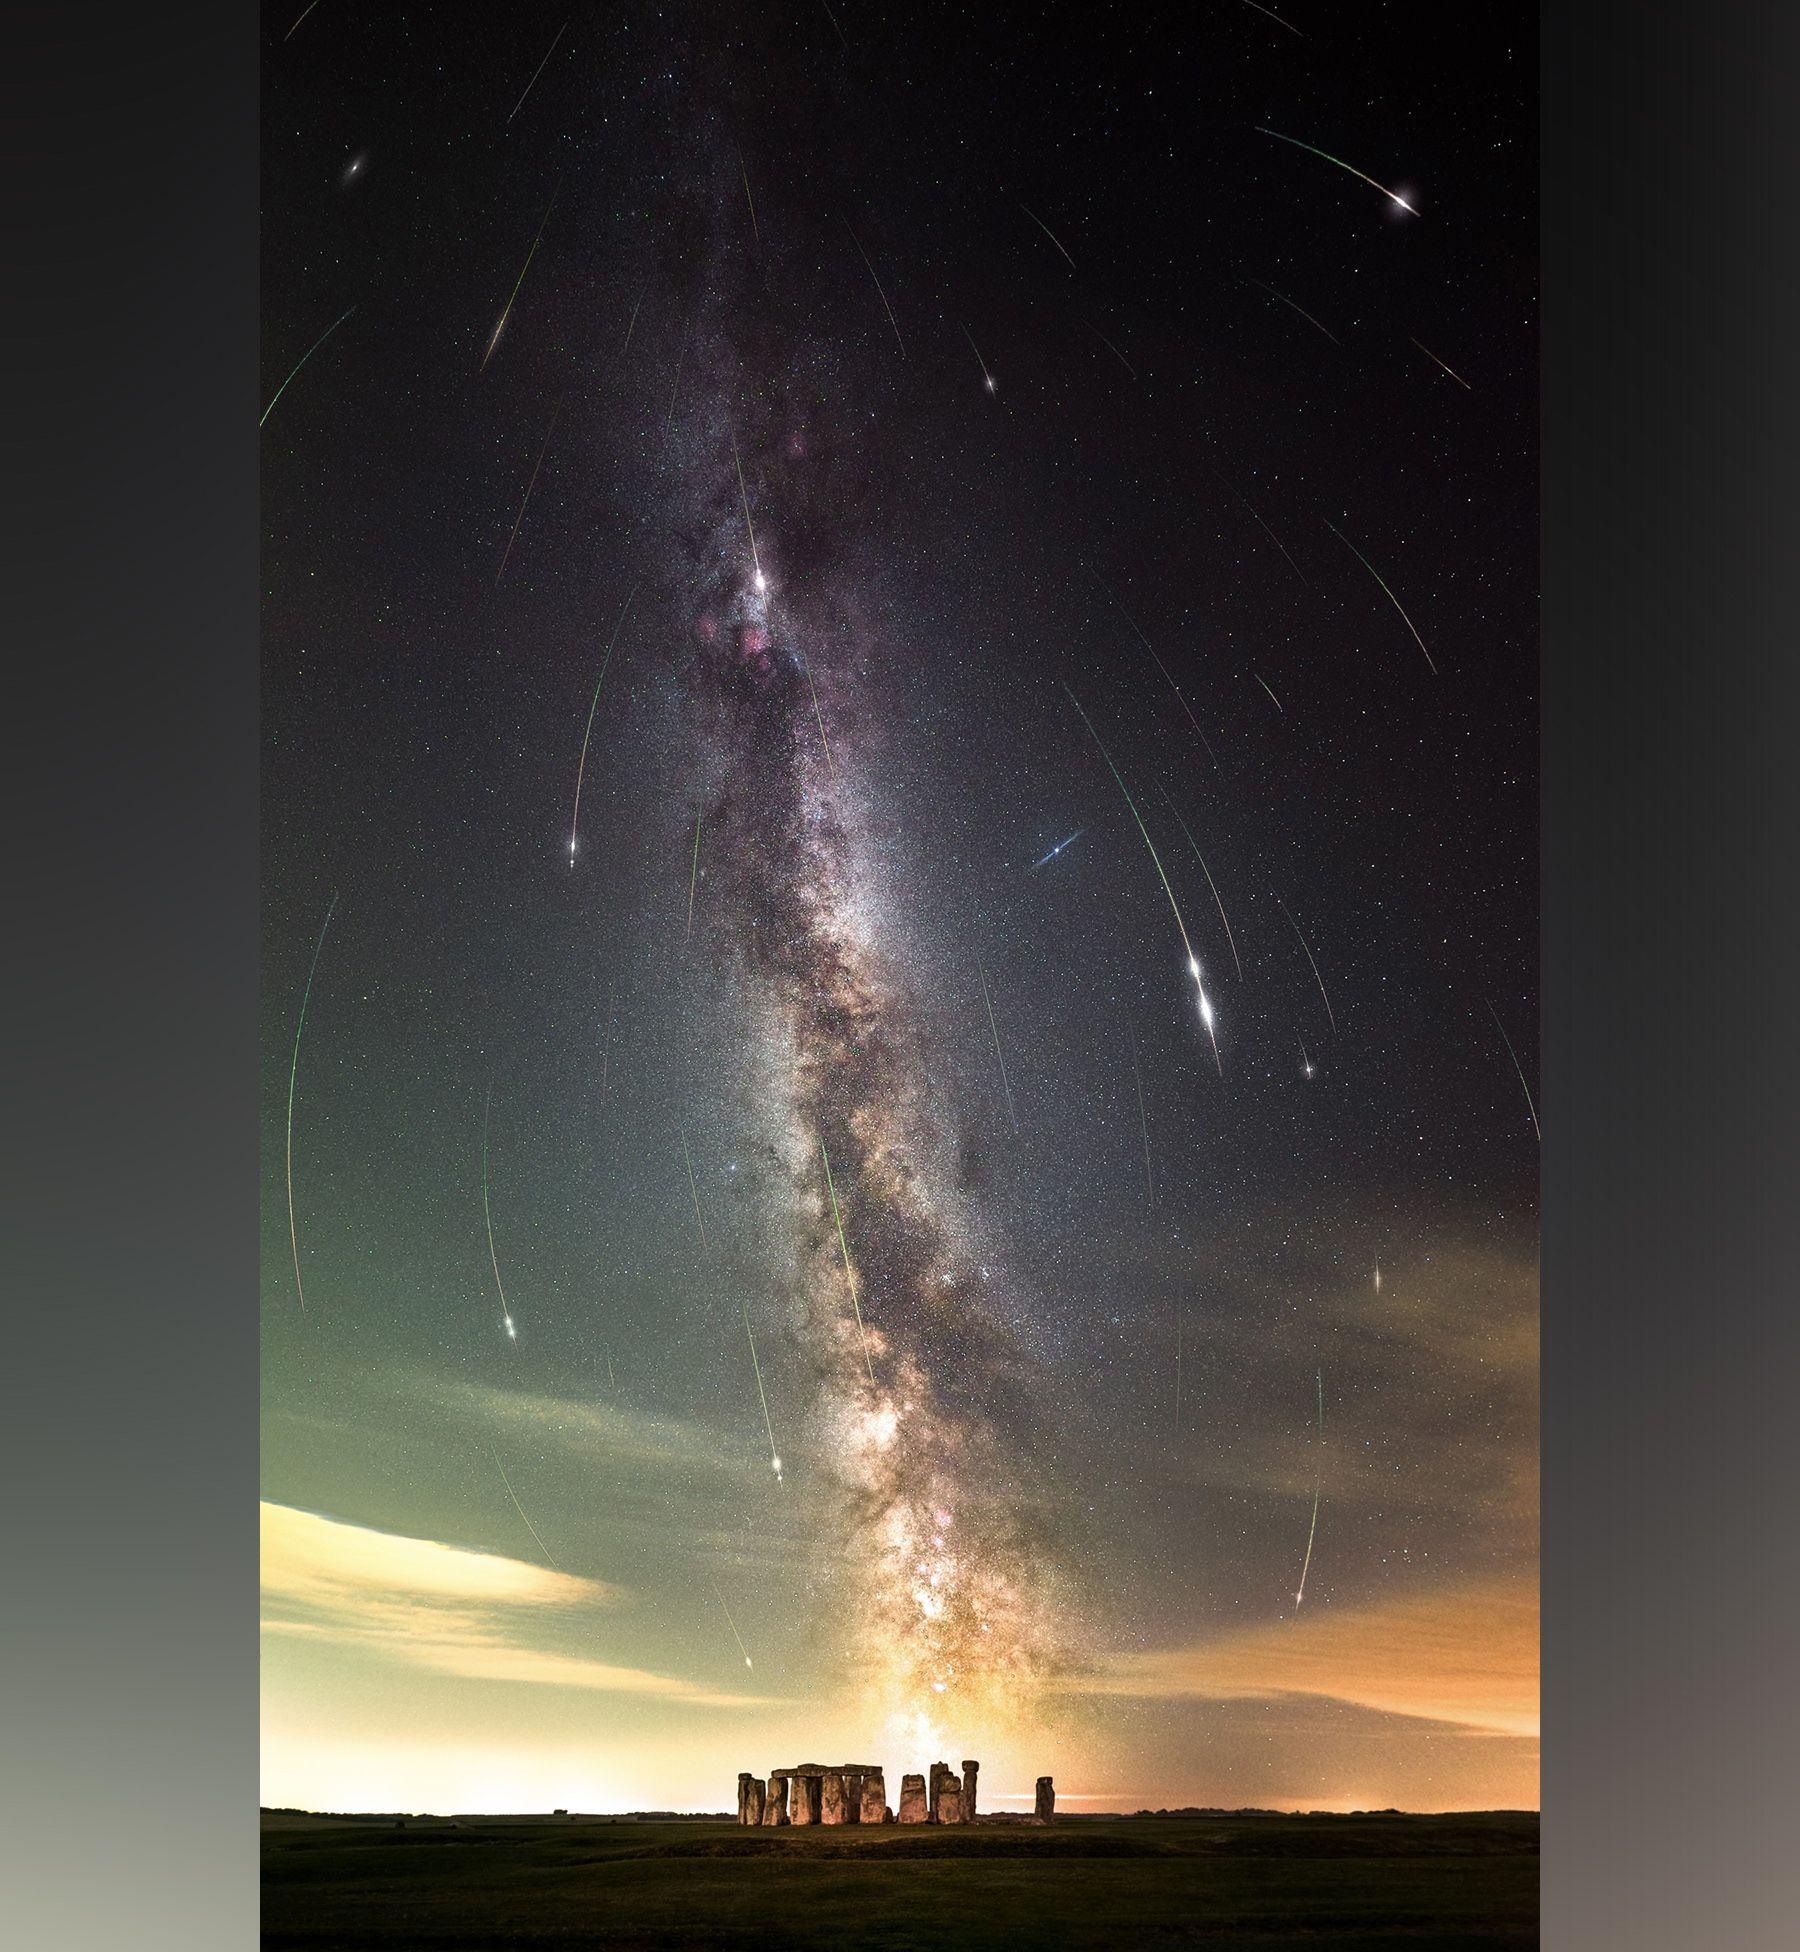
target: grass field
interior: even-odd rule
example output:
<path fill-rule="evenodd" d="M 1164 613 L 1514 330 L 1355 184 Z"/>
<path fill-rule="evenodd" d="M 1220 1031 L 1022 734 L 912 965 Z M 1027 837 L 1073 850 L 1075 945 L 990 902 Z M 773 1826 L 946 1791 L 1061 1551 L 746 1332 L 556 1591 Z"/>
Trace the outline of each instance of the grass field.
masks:
<path fill-rule="evenodd" d="M 500 1952 L 500 1948 L 734 1948 L 736 1952 L 1030 1952 L 1031 1948 L 1255 1947 L 1257 1952 L 1371 1952 L 1401 1947 L 1488 1952 L 1537 1944 L 1538 1818 L 1517 1812 L 1435 1817 L 1237 1815 L 1172 1819 L 1078 1819 L 1053 1825 L 745 1831 L 723 1823 L 464 1818 L 459 1821 L 290 1817 L 270 1812 L 263 1820 L 264 1945 L 272 1952 Z"/>

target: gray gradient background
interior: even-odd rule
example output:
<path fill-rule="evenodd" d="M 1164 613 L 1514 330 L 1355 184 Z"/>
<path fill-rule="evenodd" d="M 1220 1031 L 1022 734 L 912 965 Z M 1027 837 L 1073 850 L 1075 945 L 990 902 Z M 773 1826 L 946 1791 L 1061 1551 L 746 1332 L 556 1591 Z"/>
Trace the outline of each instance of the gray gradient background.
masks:
<path fill-rule="evenodd" d="M 1779 6 L 1657 7 L 1622 0 L 1552 9 L 1545 19 L 1545 1944 L 1584 1952 L 1777 1944 L 1800 1904 L 1794 1842 L 1800 17 Z M 249 9 L 39 9 L 0 48 L 9 301 L 1 314 L 8 489 L 1 1891 L 10 1942 L 34 1947 L 252 1947 L 256 1936 L 256 68 L 259 30 Z"/>

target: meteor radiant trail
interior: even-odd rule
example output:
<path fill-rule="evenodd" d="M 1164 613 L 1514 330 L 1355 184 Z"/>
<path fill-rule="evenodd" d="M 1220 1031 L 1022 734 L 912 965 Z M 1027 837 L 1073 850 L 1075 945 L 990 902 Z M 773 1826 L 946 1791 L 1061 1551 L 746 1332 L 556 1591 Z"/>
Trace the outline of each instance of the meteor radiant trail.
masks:
<path fill-rule="evenodd" d="M 903 357 L 905 356 L 905 346 L 894 314 L 868 255 L 845 217 L 843 221 L 846 229 L 864 262 L 882 302 Z"/>
<path fill-rule="evenodd" d="M 606 673 L 618 638 L 639 586 L 634 584 L 625 601 L 608 642 L 592 698 L 580 754 L 573 804 L 569 850 L 570 866 L 574 865 L 578 839 L 579 810 L 586 759 L 592 728 Z"/>
<path fill-rule="evenodd" d="M 490 1260 L 503 1312 L 502 1322 L 509 1339 L 516 1344 L 517 1332 L 512 1318 L 499 1271 L 491 1218 L 488 1159 L 489 1149 L 489 1121 L 491 1112 L 492 1086 L 490 1081 L 484 1112 L 482 1136 L 482 1193 L 487 1239 L 490 1250 Z"/>
<path fill-rule="evenodd" d="M 284 392 L 301 369 L 319 348 L 354 311 L 356 307 L 352 306 L 326 329 L 296 364 L 270 401 L 259 420 L 259 428 L 264 425 Z"/>
<path fill-rule="evenodd" d="M 709 1252 L 709 1245 L 697 1191 L 697 1185 L 684 1128 L 681 1133 L 681 1142 L 695 1216 L 703 1252 Z"/>
<path fill-rule="evenodd" d="M 1117 594 L 1090 564 L 1090 572 L 1101 585 L 1132 629 L 1177 697 L 1205 751 L 1216 767 L 1219 763 L 1212 747 L 1180 688 L 1143 631 Z"/>
<path fill-rule="evenodd" d="M 1541 1129 L 1528 1083 L 1517 1055 L 1504 1027 L 1490 1002 L 1487 1006 L 1517 1071 L 1527 1102 L 1535 1133 L 1541 1145 Z"/>
<path fill-rule="evenodd" d="M 1082 321 L 1120 362 L 1135 381 L 1139 378 L 1136 370 L 1116 345 L 1103 333 L 1089 321 Z"/>
<path fill-rule="evenodd" d="M 1382 1283 L 1380 1266 L 1378 1260 L 1374 1263 L 1373 1278 L 1374 1293 L 1380 1294 Z"/>
<path fill-rule="evenodd" d="M 1433 675 L 1437 675 L 1437 667 L 1412 621 L 1389 586 L 1359 549 L 1327 520 L 1326 525 L 1357 557 L 1381 588 L 1402 618 L 1422 653 Z"/>
<path fill-rule="evenodd" d="M 504 1485 L 516 1511 L 545 1558 L 554 1570 L 559 1570 L 514 1492 L 497 1452 L 490 1447 L 490 1452 L 500 1473 Z"/>
<path fill-rule="evenodd" d="M 1414 206 L 1379 182 L 1340 159 L 1303 141 L 1257 125 L 1259 132 L 1291 144 L 1330 162 L 1377 190 L 1400 208 L 1414 215 L 1419 214 Z"/>
<path fill-rule="evenodd" d="M 1421 342 L 1412 336 L 1411 342 L 1438 366 L 1446 374 L 1467 390 L 1473 390 L 1469 384 L 1440 358 Z"/>
<path fill-rule="evenodd" d="M 338 897 L 334 890 L 318 937 L 304 990 L 296 1030 L 291 1064 L 287 1114 L 286 1164 L 287 1200 L 290 1223 L 290 1236 L 298 1297 L 303 1313 L 306 1307 L 298 1253 L 293 1184 L 293 1120 L 299 1051 L 311 988 L 325 937 Z"/>
<path fill-rule="evenodd" d="M 1258 0 L 1243 0 L 1245 4 L 1274 21 L 1298 37 L 1305 38 L 1300 30 L 1269 9 L 1258 4 Z"/>
<path fill-rule="evenodd" d="M 1032 220 L 1070 264 L 1071 269 L 1075 269 L 1075 262 L 1062 244 L 1037 215 L 1021 202 L 1020 207 Z"/>
<path fill-rule="evenodd" d="M 1172 797 L 1164 787 L 1163 796 L 1189 844 L 1213 894 L 1232 953 L 1240 980 L 1243 976 L 1240 958 L 1236 949 L 1235 940 L 1215 882 L 1193 836 Z"/>
<path fill-rule="evenodd" d="M 865 1328 L 861 1314 L 857 1286 L 848 1251 L 841 1213 L 832 1176 L 828 1152 L 822 1136 L 820 1146 L 827 1184 L 847 1282 L 852 1299 L 862 1345 L 869 1382 L 874 1387 L 874 1381 Z"/>
<path fill-rule="evenodd" d="M 1251 674 L 1256 681 L 1275 706 L 1278 712 L 1284 714 L 1279 700 L 1261 676 L 1253 671 Z"/>
<path fill-rule="evenodd" d="M 495 581 L 497 587 L 502 578 L 519 531 L 552 435 L 564 401 L 560 398 L 553 413 L 506 547 Z"/>
<path fill-rule="evenodd" d="M 691 941 L 694 903 L 697 883 L 697 869 L 701 835 L 701 816 L 697 811 L 696 826 L 690 880 L 690 886 L 685 941 Z"/>
<path fill-rule="evenodd" d="M 829 772 L 834 782 L 837 776 L 823 720 L 809 659 L 803 643 L 797 634 L 795 641 L 806 679 Z"/>
<path fill-rule="evenodd" d="M 692 318 L 685 322 L 671 393 L 671 403 L 665 426 L 665 440 L 672 438 L 672 424 L 678 395 L 679 381 L 685 357 L 685 349 L 691 330 Z"/>
<path fill-rule="evenodd" d="M 1134 1081 L 1139 1109 L 1146 1182 L 1147 1209 L 1154 1213 L 1154 1183 L 1146 1104 L 1134 1033 L 1128 1021 L 1128 1038 Z"/>
<path fill-rule="evenodd" d="M 1316 1462 L 1315 1498 L 1302 1572 L 1295 1598 L 1296 1609 L 1303 1602 L 1304 1592 L 1316 1530 L 1316 1526 L 1322 1488 L 1322 1448 Z M 1318 1443 L 1322 1446 L 1322 1428 L 1323 1414 L 1321 1369 L 1318 1373 Z"/>
<path fill-rule="evenodd" d="M 1305 1047 L 1303 1038 L 1297 1038 L 1303 1060 L 1303 1075 L 1310 1079 L 1314 1074 L 1315 1068 Z"/>
<path fill-rule="evenodd" d="M 629 321 L 627 333 L 621 348 L 621 358 L 628 349 L 635 326 L 636 319 L 641 309 L 644 293 L 640 292 Z"/>
<path fill-rule="evenodd" d="M 740 168 L 743 179 L 755 243 L 760 244 L 760 236 L 753 197 L 745 163 L 740 150 L 739 154 Z"/>
<path fill-rule="evenodd" d="M 1334 344 L 1341 346 L 1341 341 L 1310 314 L 1274 287 L 1258 279 L 1247 279 L 1248 283 L 1277 299 L 1313 326 Z"/>
<path fill-rule="evenodd" d="M 1004 1063 L 991 997 L 984 966 L 978 963 L 982 989 L 1006 1104 L 1015 1135 L 1019 1135 L 1020 1129 Z"/>
<path fill-rule="evenodd" d="M 773 1437 L 772 1426 L 753 1331 L 745 1302 L 740 1294 L 740 1308 L 746 1331 L 753 1368 L 770 1448 L 771 1466 L 779 1482 L 783 1482 L 782 1463 Z"/>
<path fill-rule="evenodd" d="M 738 446 L 734 430 L 731 437 L 735 465 L 740 488 L 740 497 L 749 541 L 753 557 L 754 579 L 757 590 L 762 593 L 766 588 L 766 580 L 762 571 L 750 513 Z"/>
<path fill-rule="evenodd" d="M 1299 566 L 1273 529 L 1240 491 L 1214 469 L 1214 475 L 1261 527 L 1292 568 L 1303 585 L 1310 586 Z"/>
<path fill-rule="evenodd" d="M 559 192 L 562 178 L 559 173 L 558 181 L 520 273 L 487 345 L 479 370 L 484 371 L 496 349 L 517 297 L 540 243 Z"/>
<path fill-rule="evenodd" d="M 566 20 L 554 38 L 549 48 L 508 117 L 504 126 L 508 126 L 519 111 L 567 29 L 570 22 Z"/>
<path fill-rule="evenodd" d="M 748 1670 L 753 1668 L 753 1663 L 732 1616 L 715 1578 L 712 1582 L 716 1596 Z"/>
<path fill-rule="evenodd" d="M 284 36 L 284 42 L 291 39 L 293 35 L 318 4 L 318 0 L 309 0 L 309 3 Z"/>
<path fill-rule="evenodd" d="M 1222 1066 L 1217 1043 L 1213 1010 L 1204 988 L 1200 963 L 1193 951 L 1178 904 L 1152 840 L 1125 782 L 1071 687 L 1064 681 L 1064 688 L 1115 778 L 1144 839 L 1175 917 L 1187 957 L 1188 972 L 1195 982 L 1201 1019 L 1208 1031 L 1215 1057 L 1215 1063 L 1222 1077 Z"/>
<path fill-rule="evenodd" d="M 1293 917 L 1277 897 L 1275 903 L 1288 920 L 1305 954 L 1321 993 L 1333 1031 L 1335 1032 L 1335 1019 L 1315 958 Z"/>
<path fill-rule="evenodd" d="M 997 389 L 994 377 L 987 367 L 969 329 L 965 323 L 963 329 L 983 373 L 985 390 L 993 394 Z"/>
<path fill-rule="evenodd" d="M 1058 843 L 1042 857 L 1032 865 L 1028 872 L 1035 872 L 1054 860 L 1068 847 L 1081 837 L 1086 829 L 1078 829 L 1064 840 Z"/>

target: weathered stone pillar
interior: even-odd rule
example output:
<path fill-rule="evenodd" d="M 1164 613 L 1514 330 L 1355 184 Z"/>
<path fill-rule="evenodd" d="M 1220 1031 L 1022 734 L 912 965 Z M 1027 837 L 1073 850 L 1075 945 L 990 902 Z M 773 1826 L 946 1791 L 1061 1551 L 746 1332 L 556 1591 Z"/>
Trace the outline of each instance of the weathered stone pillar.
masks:
<path fill-rule="evenodd" d="M 860 1803 L 860 1821 L 864 1824 L 879 1824 L 888 1819 L 885 1803 L 885 1780 L 882 1771 L 863 1775 L 861 1780 Z"/>
<path fill-rule="evenodd" d="M 1049 1776 L 1037 1778 L 1036 1786 L 1035 1819 L 1039 1822 L 1047 1823 L 1053 1820 L 1055 1811 L 1055 1796 L 1053 1778 Z"/>
<path fill-rule="evenodd" d="M 947 1764 L 937 1760 L 930 1765 L 928 1787 L 929 1820 L 934 1823 L 940 1822 L 939 1809 L 943 1785 L 950 1775 Z"/>
<path fill-rule="evenodd" d="M 921 1824 L 930 1821 L 925 1779 L 921 1774 L 903 1774 L 897 1822 L 904 1824 Z"/>
<path fill-rule="evenodd" d="M 739 1772 L 737 1779 L 737 1821 L 740 1826 L 747 1823 L 748 1790 L 752 1777 L 750 1772 Z"/>
<path fill-rule="evenodd" d="M 844 1810 L 843 1823 L 853 1825 L 859 1824 L 861 1820 L 861 1794 L 865 1771 L 844 1771 Z"/>
<path fill-rule="evenodd" d="M 762 1817 L 762 1824 L 766 1827 L 776 1827 L 789 1825 L 788 1792 L 787 1778 L 771 1775 Z"/>
<path fill-rule="evenodd" d="M 791 1820 L 795 1826 L 818 1824 L 821 1820 L 822 1785 L 821 1776 L 815 1772 L 796 1776 L 792 1779 L 794 1796 Z"/>
<path fill-rule="evenodd" d="M 743 1820 L 747 1827 L 759 1827 L 762 1822 L 766 1799 L 765 1783 L 759 1778 L 752 1776 L 748 1784 L 745 1816 Z"/>
<path fill-rule="evenodd" d="M 820 1779 L 821 1794 L 820 1823 L 827 1825 L 842 1825 L 846 1820 L 847 1795 L 844 1775 L 839 1771 L 832 1770 L 824 1773 Z"/>
<path fill-rule="evenodd" d="M 976 1818 L 976 1785 L 979 1762 L 964 1758 L 962 1765 L 962 1795 L 961 1799 L 962 1819 L 965 1823 L 973 1823 Z"/>
<path fill-rule="evenodd" d="M 940 1824 L 954 1825 L 962 1823 L 960 1780 L 952 1773 L 947 1772 L 940 1786 L 937 1820 Z"/>

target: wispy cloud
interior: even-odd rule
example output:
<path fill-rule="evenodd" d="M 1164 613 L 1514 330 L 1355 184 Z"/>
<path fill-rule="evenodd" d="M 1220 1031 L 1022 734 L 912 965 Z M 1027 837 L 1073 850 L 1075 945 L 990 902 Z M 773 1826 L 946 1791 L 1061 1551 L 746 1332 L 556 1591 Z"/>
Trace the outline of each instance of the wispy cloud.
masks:
<path fill-rule="evenodd" d="M 1534 1737 L 1538 1734 L 1538 1607 L 1534 1585 L 1524 1579 L 1462 1584 L 1359 1607 L 1323 1608 L 1309 1616 L 1236 1630 L 1185 1647 L 1120 1657 L 1066 1684 L 1072 1693 L 1151 1698 L 1255 1699 L 1297 1694 L 1332 1699 L 1383 1712 L 1448 1723 L 1476 1733 Z"/>
<path fill-rule="evenodd" d="M 443 1542 L 384 1532 L 266 1501 L 261 1505 L 263 1626 L 266 1633 L 359 1648 L 462 1679 L 555 1686 L 651 1696 L 694 1707 L 745 1708 L 769 1705 L 769 1698 L 702 1689 L 679 1678 L 563 1652 L 542 1643 L 578 1612 L 618 1607 L 629 1597 L 614 1585 Z"/>

